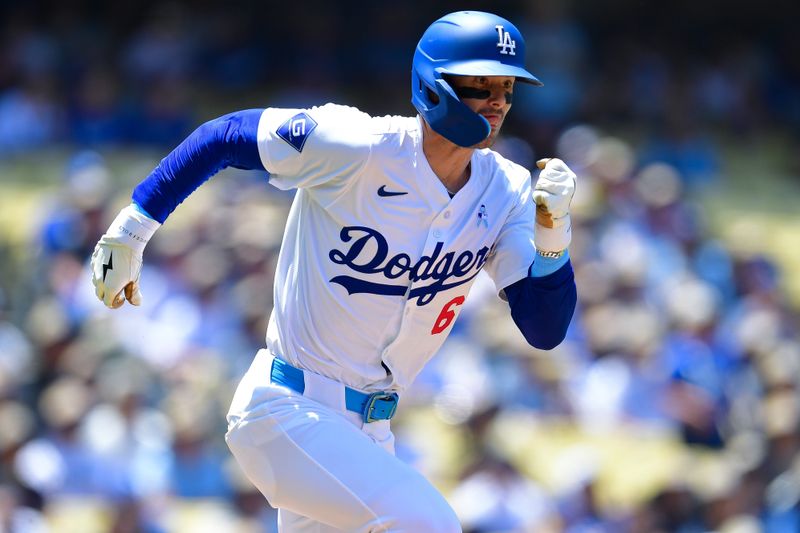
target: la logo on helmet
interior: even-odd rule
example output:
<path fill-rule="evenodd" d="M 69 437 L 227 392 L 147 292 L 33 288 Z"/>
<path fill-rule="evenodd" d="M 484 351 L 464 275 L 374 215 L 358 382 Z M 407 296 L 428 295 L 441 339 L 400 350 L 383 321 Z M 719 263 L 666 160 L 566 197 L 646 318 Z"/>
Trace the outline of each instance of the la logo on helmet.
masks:
<path fill-rule="evenodd" d="M 496 28 L 498 32 L 498 40 L 497 47 L 502 49 L 500 51 L 501 54 L 510 55 L 514 56 L 516 44 L 514 40 L 512 40 L 510 34 L 503 29 L 505 28 L 501 25 L 497 25 Z"/>

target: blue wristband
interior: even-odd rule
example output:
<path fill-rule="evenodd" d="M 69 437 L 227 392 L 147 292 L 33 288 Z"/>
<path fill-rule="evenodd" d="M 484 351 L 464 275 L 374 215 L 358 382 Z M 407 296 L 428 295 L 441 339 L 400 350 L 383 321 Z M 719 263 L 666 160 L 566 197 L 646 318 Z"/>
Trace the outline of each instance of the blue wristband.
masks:
<path fill-rule="evenodd" d="M 529 277 L 542 277 L 553 273 L 560 269 L 569 259 L 569 253 L 566 249 L 561 256 L 557 258 L 544 257 L 537 252 L 534 260 L 529 269 Z"/>

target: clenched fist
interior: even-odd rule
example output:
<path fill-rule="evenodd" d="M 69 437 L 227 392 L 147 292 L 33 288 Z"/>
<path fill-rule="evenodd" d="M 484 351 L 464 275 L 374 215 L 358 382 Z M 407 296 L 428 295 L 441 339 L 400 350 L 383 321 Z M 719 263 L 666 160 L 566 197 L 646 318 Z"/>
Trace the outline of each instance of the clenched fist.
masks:
<path fill-rule="evenodd" d="M 92 257 L 92 279 L 95 289 L 95 294 L 107 307 L 115 309 L 121 307 L 127 299 L 132 305 L 141 305 L 141 294 L 138 283 L 142 264 L 142 257 L 128 246 L 114 242 L 104 235 L 95 247 Z"/>
<path fill-rule="evenodd" d="M 121 307 L 126 300 L 134 305 L 141 305 L 142 297 L 139 287 L 139 279 L 142 266 L 142 256 L 145 245 L 160 224 L 146 216 L 131 205 L 122 210 L 106 232 L 100 239 L 95 248 L 91 259 L 92 279 L 96 296 L 108 307 L 114 309 Z"/>
<path fill-rule="evenodd" d="M 542 170 L 537 181 L 532 195 L 536 208 L 535 244 L 538 250 L 556 252 L 566 249 L 571 240 L 571 225 L 569 213 L 571 201 L 574 195 L 576 184 L 576 176 L 562 160 L 556 158 L 539 160 L 536 166 Z"/>

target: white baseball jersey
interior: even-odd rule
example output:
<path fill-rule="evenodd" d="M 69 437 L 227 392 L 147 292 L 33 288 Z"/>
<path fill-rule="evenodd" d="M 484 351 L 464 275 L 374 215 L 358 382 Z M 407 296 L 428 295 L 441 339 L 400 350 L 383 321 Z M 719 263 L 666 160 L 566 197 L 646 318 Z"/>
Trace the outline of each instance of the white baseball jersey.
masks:
<path fill-rule="evenodd" d="M 275 302 L 267 333 L 267 345 L 272 353 L 293 364 L 365 391 L 388 390 L 403 391 L 444 342 L 479 271 L 485 268 L 499 290 L 525 277 L 534 257 L 534 214 L 529 171 L 488 149 L 473 151 L 470 180 L 452 199 L 423 154 L 421 119 L 395 116 L 373 117 L 353 108 L 330 104 L 305 110 L 266 108 L 258 127 L 258 150 L 264 166 L 271 174 L 270 183 L 281 189 L 298 188 L 289 215 L 275 277 Z"/>

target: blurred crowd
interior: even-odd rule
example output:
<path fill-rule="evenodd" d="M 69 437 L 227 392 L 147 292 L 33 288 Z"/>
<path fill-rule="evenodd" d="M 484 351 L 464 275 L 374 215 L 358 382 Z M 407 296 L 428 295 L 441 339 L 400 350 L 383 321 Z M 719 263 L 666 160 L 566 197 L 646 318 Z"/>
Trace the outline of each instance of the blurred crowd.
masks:
<path fill-rule="evenodd" d="M 254 107 L 316 104 L 329 100 L 356 105 L 374 113 L 409 113 L 410 58 L 419 35 L 431 21 L 452 10 L 490 6 L 462 1 L 408 2 L 405 9 L 390 8 L 377 1 L 279 3 L 280 17 L 274 2 L 239 1 L 232 5 L 122 0 L 112 7 L 78 0 L 55 2 L 0 3 L 0 158 L 58 142 L 98 148 L 131 144 L 172 147 L 200 120 L 230 109 L 231 100 Z M 510 125 L 541 149 L 550 148 L 561 128 L 576 121 L 618 126 L 633 125 L 645 133 L 649 157 L 671 158 L 688 179 L 708 170 L 709 130 L 723 131 L 743 141 L 769 128 L 800 132 L 800 46 L 794 37 L 793 4 L 777 0 L 770 9 L 729 10 L 723 22 L 714 2 L 678 2 L 649 5 L 631 0 L 611 2 L 505 1 L 492 3 L 491 7 L 516 22 L 526 37 L 529 68 L 547 84 L 535 97 L 517 96 Z"/>
<path fill-rule="evenodd" d="M 800 78 L 796 40 L 778 30 L 762 40 L 716 26 L 714 37 L 650 31 L 665 7 L 625 19 L 613 7 L 565 10 L 560 2 L 506 3 L 528 40 L 529 65 L 547 86 L 517 98 L 498 151 L 533 169 L 538 154 L 561 156 L 579 175 L 571 249 L 580 302 L 566 341 L 552 352 L 527 347 L 488 277 L 477 281 L 449 340 L 404 398 L 394 426 L 400 455 L 436 483 L 456 509 L 467 532 L 779 533 L 800 531 L 800 342 L 798 312 L 784 297 L 781 272 L 769 257 L 725 244 L 709 227 L 701 192 L 724 186 L 718 132 L 736 130 L 739 144 L 765 129 L 800 132 Z M 276 532 L 275 514 L 234 463 L 224 444 L 225 414 L 236 383 L 263 341 L 272 298 L 273 269 L 291 196 L 268 186 L 264 172 L 225 171 L 198 190 L 162 227 L 145 252 L 142 307 L 108 311 L 95 298 L 87 269 L 92 248 L 119 208 L 128 203 L 131 187 L 112 172 L 108 159 L 115 149 L 141 145 L 167 151 L 203 119 L 244 106 L 307 105 L 330 100 L 361 105 L 366 111 L 408 113 L 408 71 L 414 41 L 430 20 L 461 5 L 421 6 L 419 10 L 383 10 L 371 4 L 283 5 L 282 17 L 257 17 L 245 9 L 189 8 L 181 3 L 119 3 L 114 8 L 68 1 L 58 5 L 0 6 L 0 159 L 25 159 L 56 143 L 72 152 L 60 176 L 51 176 L 21 247 L 0 236 L 0 532 Z M 622 127 L 639 133 L 633 141 L 608 133 Z M 703 7 L 694 12 L 702 27 Z M 300 29 L 285 21 L 304 20 Z"/>

